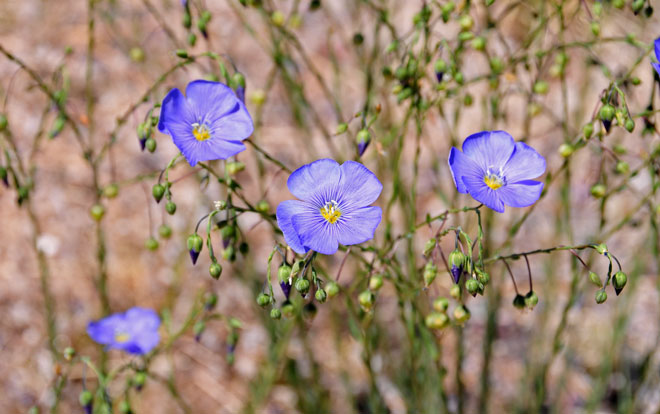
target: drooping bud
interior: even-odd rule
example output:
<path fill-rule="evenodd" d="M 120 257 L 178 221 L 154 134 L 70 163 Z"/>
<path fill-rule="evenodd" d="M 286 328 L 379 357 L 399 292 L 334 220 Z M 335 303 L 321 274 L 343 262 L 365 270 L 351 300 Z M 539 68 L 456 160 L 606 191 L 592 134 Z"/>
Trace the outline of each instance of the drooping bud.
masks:
<path fill-rule="evenodd" d="M 592 136 L 594 128 L 593 123 L 589 122 L 583 126 L 583 135 L 585 139 L 586 140 L 587 140 Z"/>
<path fill-rule="evenodd" d="M 277 320 L 281 319 L 282 316 L 282 312 L 277 308 L 273 308 L 270 312 L 270 317 L 275 320 Z"/>
<path fill-rule="evenodd" d="M 145 242 L 145 246 L 148 250 L 153 251 L 157 250 L 159 246 L 159 244 L 157 240 L 153 237 L 149 237 Z"/>
<path fill-rule="evenodd" d="M 598 184 L 594 184 L 590 189 L 590 192 L 593 197 L 597 198 L 601 198 L 605 196 L 607 190 L 605 185 L 600 183 L 596 183 Z"/>
<path fill-rule="evenodd" d="M 305 297 L 309 291 L 310 287 L 310 281 L 304 278 L 301 278 L 295 281 L 295 289 L 299 292 L 300 292 L 303 297 Z"/>
<path fill-rule="evenodd" d="M 454 284 L 450 289 L 450 296 L 455 299 L 458 300 L 460 300 L 461 294 L 461 290 L 459 285 L 458 284 Z"/>
<path fill-rule="evenodd" d="M 371 310 L 375 301 L 375 296 L 372 291 L 368 290 L 365 290 L 359 294 L 358 299 L 359 302 L 361 307 L 367 312 Z"/>
<path fill-rule="evenodd" d="M 189 252 L 193 265 L 196 264 L 198 258 L 201 251 L 203 247 L 203 239 L 196 232 L 188 237 L 187 241 L 187 245 Z"/>
<path fill-rule="evenodd" d="M 607 293 L 603 290 L 599 290 L 596 292 L 595 299 L 595 300 L 597 304 L 601 304 L 605 302 L 607 299 Z"/>
<path fill-rule="evenodd" d="M 519 309 L 521 309 L 525 308 L 525 297 L 517 293 L 513 301 L 513 306 Z"/>
<path fill-rule="evenodd" d="M 209 268 L 209 272 L 210 276 L 217 280 L 220 276 L 222 272 L 222 267 L 219 263 L 215 262 L 214 262 L 210 264 Z"/>
<path fill-rule="evenodd" d="M 433 282 L 437 275 L 437 266 L 431 261 L 429 261 L 425 266 L 423 273 L 423 276 L 424 282 L 427 287 Z"/>
<path fill-rule="evenodd" d="M 431 312 L 425 319 L 425 325 L 430 329 L 439 330 L 445 327 L 449 324 L 449 320 L 448 316 L 444 313 L 438 312 Z"/>
<path fill-rule="evenodd" d="M 439 59 L 435 61 L 434 66 L 434 70 L 436 78 L 439 83 L 442 82 L 444 74 L 447 69 L 447 65 L 446 63 L 443 59 Z"/>
<path fill-rule="evenodd" d="M 245 103 L 245 95 L 246 83 L 245 78 L 243 74 L 239 72 L 237 72 L 233 75 L 232 79 L 234 84 L 236 88 L 236 95 L 241 101 L 241 102 Z"/>
<path fill-rule="evenodd" d="M 479 287 L 479 283 L 476 279 L 470 278 L 465 283 L 465 287 L 468 292 L 469 293 L 474 297 L 475 297 L 478 291 Z"/>
<path fill-rule="evenodd" d="M 172 233 L 172 228 L 166 224 L 163 224 L 159 227 L 158 231 L 160 236 L 164 239 L 168 239 L 171 237 Z"/>
<path fill-rule="evenodd" d="M 158 203 L 160 202 L 164 195 L 166 190 L 164 185 L 159 184 L 155 184 L 152 188 L 152 194 L 154 198 L 157 202 Z"/>
<path fill-rule="evenodd" d="M 193 332 L 195 339 L 196 342 L 199 342 L 204 331 L 206 326 L 204 321 L 200 320 L 195 323 L 193 327 Z"/>
<path fill-rule="evenodd" d="M 256 211 L 263 214 L 268 214 L 270 210 L 270 206 L 267 200 L 260 200 L 255 206 Z"/>
<path fill-rule="evenodd" d="M 456 249 L 450 253 L 448 260 L 451 275 L 455 284 L 459 284 L 458 283 L 465 267 L 466 257 L 459 249 Z"/>
<path fill-rule="evenodd" d="M 110 199 L 114 198 L 118 195 L 119 189 L 118 185 L 113 183 L 114 184 L 110 184 L 103 189 L 103 195 L 108 198 Z"/>
<path fill-rule="evenodd" d="M 436 238 L 430 238 L 426 243 L 423 252 L 424 257 L 429 257 L 435 248 L 437 243 L 437 242 Z"/>
<path fill-rule="evenodd" d="M 558 153 L 564 158 L 568 157 L 574 152 L 574 148 L 572 144 L 568 143 L 564 143 L 559 146 Z"/>
<path fill-rule="evenodd" d="M 284 317 L 289 318 L 293 316 L 295 311 L 295 307 L 294 306 L 291 302 L 287 300 L 283 304 L 281 308 L 281 311 Z"/>
<path fill-rule="evenodd" d="M 383 285 L 383 279 L 382 275 L 378 274 L 376 274 L 371 277 L 369 281 L 369 289 L 373 291 L 377 291 L 380 290 Z"/>
<path fill-rule="evenodd" d="M 602 106 L 599 112 L 599 117 L 605 128 L 607 132 L 610 132 L 611 124 L 615 114 L 615 110 L 613 106 L 609 104 L 605 104 L 607 105 Z"/>
<path fill-rule="evenodd" d="M 323 289 L 321 288 L 316 291 L 315 296 L 316 300 L 320 303 L 324 303 L 327 299 L 328 296 L 326 291 Z"/>
<path fill-rule="evenodd" d="M 93 395 L 89 390 L 85 390 L 80 393 L 79 397 L 79 401 L 80 405 L 84 408 L 86 413 L 90 413 L 92 412 L 93 400 Z"/>
<path fill-rule="evenodd" d="M 618 174 L 624 174 L 622 175 L 628 174 L 629 170 L 629 165 L 627 162 L 623 161 L 618 161 L 616 164 L 615 168 L 615 172 Z"/>
<path fill-rule="evenodd" d="M 145 148 L 151 153 L 153 153 L 156 149 L 157 145 L 156 140 L 150 137 L 151 138 L 147 138 L 145 142 Z"/>
<path fill-rule="evenodd" d="M 204 307 L 206 311 L 209 311 L 213 309 L 216 305 L 218 300 L 218 296 L 214 293 L 211 292 L 206 294 L 204 301 Z"/>
<path fill-rule="evenodd" d="M 635 123 L 633 119 L 629 118 L 627 118 L 624 124 L 625 129 L 630 133 L 632 133 L 635 127 Z"/>
<path fill-rule="evenodd" d="M 102 219 L 105 213 L 105 208 L 100 204 L 94 204 L 90 209 L 90 214 L 93 219 L 98 222 Z"/>
<path fill-rule="evenodd" d="M 229 224 L 221 228 L 220 232 L 223 245 L 223 248 L 227 248 L 236 234 L 236 229 L 233 225 Z"/>
<path fill-rule="evenodd" d="M 433 309 L 438 312 L 444 312 L 448 309 L 449 303 L 448 299 L 443 297 L 439 297 L 434 300 L 433 305 Z"/>
<path fill-rule="evenodd" d="M 358 151 L 359 156 L 362 156 L 364 152 L 365 152 L 371 140 L 370 132 L 366 129 L 361 129 L 358 133 L 356 137 L 356 139 Z"/>
<path fill-rule="evenodd" d="M 335 296 L 339 293 L 339 286 L 336 282 L 332 281 L 331 281 L 326 284 L 326 285 L 325 289 L 329 299 Z"/>
<path fill-rule="evenodd" d="M 168 214 L 170 215 L 174 215 L 176 211 L 176 207 L 177 207 L 175 203 L 171 201 L 168 201 L 166 204 L 165 208 Z"/>
<path fill-rule="evenodd" d="M 469 320 L 471 315 L 469 310 L 466 306 L 462 305 L 459 305 L 459 306 L 455 308 L 453 314 L 454 318 L 458 324 L 462 324 Z"/>
<path fill-rule="evenodd" d="M 533 86 L 533 89 L 534 93 L 539 94 L 545 94 L 549 91 L 549 86 L 547 82 L 542 80 L 538 80 Z"/>
<path fill-rule="evenodd" d="M 483 285 L 485 286 L 489 283 L 490 279 L 490 277 L 488 273 L 487 273 L 483 270 L 477 267 L 475 267 L 475 272 L 477 276 L 477 280 Z"/>
<path fill-rule="evenodd" d="M 533 291 L 529 291 L 531 292 L 528 292 L 524 299 L 525 306 L 529 309 L 533 309 L 538 303 L 538 299 L 539 301 L 537 294 Z"/>
<path fill-rule="evenodd" d="M 621 271 L 617 271 L 613 277 L 612 282 L 616 295 L 618 296 L 625 286 L 627 282 L 627 277 L 625 273 Z"/>
<path fill-rule="evenodd" d="M 271 302 L 271 296 L 263 292 L 258 295 L 256 300 L 258 305 L 261 307 L 265 307 L 268 306 Z"/>
<path fill-rule="evenodd" d="M 591 283 L 592 283 L 598 287 L 602 287 L 602 282 L 598 274 L 594 272 L 589 272 L 589 279 Z"/>

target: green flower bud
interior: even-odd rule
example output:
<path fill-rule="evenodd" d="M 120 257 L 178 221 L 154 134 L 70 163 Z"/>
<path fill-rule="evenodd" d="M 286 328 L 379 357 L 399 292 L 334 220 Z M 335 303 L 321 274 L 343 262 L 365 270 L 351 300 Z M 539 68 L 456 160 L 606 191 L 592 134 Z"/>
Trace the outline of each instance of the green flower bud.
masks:
<path fill-rule="evenodd" d="M 176 56 L 183 59 L 187 59 L 189 56 L 186 50 L 184 49 L 177 49 L 175 53 L 176 53 Z"/>
<path fill-rule="evenodd" d="M 574 146 L 569 143 L 565 143 L 561 144 L 558 150 L 559 154 L 563 157 L 566 158 L 570 156 L 574 151 Z"/>
<path fill-rule="evenodd" d="M 395 39 L 394 41 L 393 41 L 387 46 L 385 51 L 386 53 L 390 53 L 394 51 L 398 48 L 398 43 Z"/>
<path fill-rule="evenodd" d="M 531 292 L 528 292 L 524 299 L 525 306 L 529 309 L 533 309 L 538 303 L 538 299 L 539 301 L 537 294 L 533 291 L 529 291 Z"/>
<path fill-rule="evenodd" d="M 63 352 L 64 359 L 69 362 L 75 357 L 76 353 L 75 349 L 71 347 L 66 347 Z"/>
<path fill-rule="evenodd" d="M 132 47 L 129 52 L 129 57 L 130 55 L 131 60 L 137 63 L 143 62 L 145 57 L 145 54 L 142 48 L 138 47 Z"/>
<path fill-rule="evenodd" d="M 193 333 L 196 341 L 200 342 L 199 341 L 205 329 L 205 322 L 200 320 L 195 323 L 193 327 Z"/>
<path fill-rule="evenodd" d="M 645 1 L 646 0 L 634 0 L 631 7 L 634 13 L 634 14 L 638 14 L 642 9 L 644 7 Z"/>
<path fill-rule="evenodd" d="M 605 196 L 607 190 L 604 184 L 599 183 L 593 185 L 590 190 L 591 195 L 596 198 L 601 198 Z"/>
<path fill-rule="evenodd" d="M 88 407 L 92 405 L 93 399 L 93 395 L 90 391 L 86 390 L 85 390 L 80 393 L 79 397 L 79 401 L 80 405 L 84 407 Z"/>
<path fill-rule="evenodd" d="M 105 213 L 105 208 L 100 204 L 94 204 L 90 209 L 90 214 L 93 219 L 99 223 L 102 219 Z"/>
<path fill-rule="evenodd" d="M 322 289 L 318 289 L 315 293 L 315 296 L 316 300 L 320 303 L 324 303 L 327 299 L 328 295 L 327 295 L 326 291 L 321 288 Z"/>
<path fill-rule="evenodd" d="M 53 123 L 53 125 L 49 133 L 50 138 L 54 138 L 60 134 L 64 128 L 64 127 L 66 123 L 66 118 L 62 115 L 58 115 L 58 116 Z"/>
<path fill-rule="evenodd" d="M 470 310 L 469 312 L 468 308 L 463 305 L 458 305 L 454 310 L 453 314 L 454 318 L 458 324 L 462 324 L 469 320 L 471 315 L 470 314 Z"/>
<path fill-rule="evenodd" d="M 459 285 L 458 284 L 454 284 L 450 289 L 450 296 L 455 299 L 458 300 L 460 299 L 461 295 L 461 290 Z"/>
<path fill-rule="evenodd" d="M 449 300 L 443 297 L 439 297 L 434 300 L 433 305 L 433 309 L 438 312 L 445 312 L 448 308 L 449 304 Z"/>
<path fill-rule="evenodd" d="M 293 316 L 295 311 L 295 307 L 294 306 L 291 302 L 287 300 L 283 304 L 281 308 L 281 311 L 284 317 L 289 318 Z"/>
<path fill-rule="evenodd" d="M 614 117 L 615 113 L 615 109 L 612 105 L 608 104 L 604 104 L 601 108 L 599 112 L 599 118 L 604 121 L 611 121 Z"/>
<path fill-rule="evenodd" d="M 171 227 L 166 224 L 162 224 L 159 228 L 158 231 L 160 236 L 164 239 L 168 239 L 172 236 L 172 231 Z"/>
<path fill-rule="evenodd" d="M 474 22 L 471 16 L 467 14 L 463 15 L 459 18 L 459 24 L 462 31 L 469 31 L 472 29 Z"/>
<path fill-rule="evenodd" d="M 258 295 L 256 300 L 258 305 L 261 307 L 265 307 L 268 306 L 271 302 L 271 296 L 263 292 Z"/>
<path fill-rule="evenodd" d="M 191 250 L 197 253 L 201 252 L 201 251 L 203 247 L 203 241 L 202 237 L 195 233 L 190 235 L 187 240 L 187 244 L 188 250 Z"/>
<path fill-rule="evenodd" d="M 604 254 L 608 252 L 608 248 L 607 248 L 606 244 L 602 243 L 600 244 L 595 246 L 596 251 L 600 254 Z"/>
<path fill-rule="evenodd" d="M 271 20 L 274 25 L 279 26 L 283 26 L 285 22 L 285 17 L 284 15 L 281 11 L 277 10 L 279 11 L 274 11 L 271 16 Z"/>
<path fill-rule="evenodd" d="M 145 246 L 148 250 L 153 251 L 157 250 L 159 246 L 159 244 L 157 240 L 155 238 L 151 237 L 145 241 Z"/>
<path fill-rule="evenodd" d="M 425 319 L 425 325 L 430 329 L 435 330 L 439 330 L 445 328 L 449 324 L 449 320 L 448 316 L 444 313 L 436 312 L 431 312 Z"/>
<path fill-rule="evenodd" d="M 157 145 L 156 140 L 150 137 L 146 139 L 145 144 L 145 148 L 151 153 L 155 152 Z"/>
<path fill-rule="evenodd" d="M 210 276 L 217 280 L 220 276 L 222 272 L 222 267 L 219 263 L 215 262 L 214 262 L 210 264 L 209 268 L 209 272 Z"/>
<path fill-rule="evenodd" d="M 618 296 L 627 283 L 627 277 L 625 273 L 621 271 L 617 271 L 612 279 L 612 283 L 614 288 L 617 295 Z"/>
<path fill-rule="evenodd" d="M 226 170 L 229 175 L 234 175 L 244 170 L 245 168 L 245 164 L 241 162 L 228 162 L 226 165 Z"/>
<path fill-rule="evenodd" d="M 513 301 L 513 306 L 519 309 L 523 309 L 526 305 L 525 304 L 525 297 L 517 293 Z"/>
<path fill-rule="evenodd" d="M 594 272 L 590 271 L 592 272 L 589 272 L 589 281 L 598 287 L 602 287 L 602 282 L 598 274 Z"/>
<path fill-rule="evenodd" d="M 629 165 L 627 162 L 623 161 L 618 161 L 616 164 L 615 168 L 615 172 L 618 174 L 628 174 L 629 170 Z"/>
<path fill-rule="evenodd" d="M 304 278 L 300 278 L 302 279 L 297 279 L 294 286 L 297 291 L 301 293 L 301 295 L 305 296 L 308 292 L 310 288 L 310 281 Z"/>
<path fill-rule="evenodd" d="M 623 9 L 624 5 L 625 5 L 625 1 L 623 0 L 613 0 L 612 3 L 613 6 L 618 9 Z"/>
<path fill-rule="evenodd" d="M 627 118 L 624 124 L 625 129 L 630 133 L 632 133 L 635 127 L 635 123 L 631 118 Z"/>
<path fill-rule="evenodd" d="M 131 408 L 130 404 L 128 400 L 122 400 L 119 406 L 119 412 L 122 414 L 132 414 L 133 412 Z"/>
<path fill-rule="evenodd" d="M 465 32 L 461 32 L 458 34 L 458 38 L 460 42 L 465 42 L 470 40 L 474 38 L 474 34 L 473 33 L 468 31 L 463 31 Z"/>
<path fill-rule="evenodd" d="M 338 135 L 342 134 L 346 132 L 348 128 L 348 124 L 346 123 L 341 123 L 337 125 L 336 130 L 336 135 Z"/>
<path fill-rule="evenodd" d="M 162 199 L 164 195 L 166 190 L 164 186 L 160 184 L 155 184 L 152 188 L 152 194 L 157 203 Z"/>
<path fill-rule="evenodd" d="M 594 15 L 598 17 L 598 16 L 602 15 L 603 7 L 602 3 L 600 2 L 595 2 L 593 5 L 593 11 Z"/>
<path fill-rule="evenodd" d="M 381 275 L 377 274 L 372 276 L 369 281 L 369 289 L 373 291 L 377 291 L 380 290 L 383 285 L 383 278 Z"/>
<path fill-rule="evenodd" d="M 457 84 L 462 85 L 463 85 L 464 81 L 464 75 L 461 73 L 463 72 L 456 72 L 453 76 Z"/>
<path fill-rule="evenodd" d="M 597 304 L 600 304 L 604 303 L 607 299 L 607 293 L 603 290 L 599 290 L 596 292 L 595 299 Z"/>
<path fill-rule="evenodd" d="M 335 296 L 339 293 L 339 286 L 336 282 L 332 281 L 331 281 L 326 284 L 325 290 L 329 298 L 331 298 Z"/>
<path fill-rule="evenodd" d="M 370 134 L 368 130 L 366 129 L 362 129 L 357 133 L 356 140 L 359 143 L 365 143 L 370 141 Z"/>
<path fill-rule="evenodd" d="M 270 317 L 275 320 L 277 320 L 281 319 L 282 316 L 282 312 L 277 308 L 273 308 L 270 312 Z"/>
<path fill-rule="evenodd" d="M 118 185 L 113 183 L 103 188 L 103 195 L 106 197 L 111 199 L 116 197 L 118 195 L 119 189 Z"/>
<path fill-rule="evenodd" d="M 284 263 L 278 268 L 278 278 L 279 282 L 285 282 L 289 280 L 292 271 L 291 267 Z"/>
<path fill-rule="evenodd" d="M 423 252 L 424 257 L 429 257 L 435 248 L 438 241 L 434 238 L 430 238 L 426 243 Z"/>
<path fill-rule="evenodd" d="M 362 308 L 366 311 L 370 311 L 372 308 L 375 301 L 375 296 L 372 291 L 368 290 L 364 290 L 366 291 L 361 292 L 358 297 L 358 300 Z"/>
<path fill-rule="evenodd" d="M 171 201 L 168 201 L 166 204 L 165 208 L 168 214 L 173 215 L 175 214 L 176 210 L 177 207 L 175 203 Z"/>
<path fill-rule="evenodd" d="M 245 88 L 246 86 L 246 82 L 245 78 L 243 74 L 239 72 L 237 72 L 232 76 L 232 80 L 235 86 Z"/>
<path fill-rule="evenodd" d="M 585 139 L 586 140 L 587 140 L 592 136 L 594 128 L 593 123 L 590 122 L 590 123 L 585 124 L 583 127 L 583 135 Z"/>
<path fill-rule="evenodd" d="M 490 277 L 488 273 L 479 268 L 475 268 L 475 272 L 477 276 L 477 280 L 484 286 L 488 284 L 490 280 Z"/>
<path fill-rule="evenodd" d="M 184 14 L 182 23 L 185 28 L 188 29 L 192 26 L 192 19 L 190 14 L 187 10 Z"/>
<path fill-rule="evenodd" d="M 468 94 L 466 94 L 463 99 L 463 102 L 464 106 L 468 107 L 472 105 L 473 103 L 473 99 L 472 95 Z"/>
<path fill-rule="evenodd" d="M 492 57 L 489 62 L 492 72 L 497 75 L 498 74 L 502 73 L 504 69 L 504 62 L 498 57 Z"/>
<path fill-rule="evenodd" d="M 478 51 L 482 51 L 485 49 L 486 43 L 486 38 L 482 36 L 478 36 L 473 39 L 471 44 L 474 49 Z"/>
<path fill-rule="evenodd" d="M 542 80 L 538 80 L 533 86 L 533 89 L 534 93 L 539 94 L 545 94 L 549 91 L 549 86 L 547 82 Z"/>
<path fill-rule="evenodd" d="M 255 106 L 261 106 L 265 102 L 266 96 L 265 92 L 261 89 L 258 89 L 253 91 L 250 95 L 250 99 Z"/>
<path fill-rule="evenodd" d="M 222 254 L 223 259 L 227 260 L 232 262 L 236 260 L 236 253 L 234 247 L 235 246 L 229 245 L 227 247 L 223 249 Z"/>
<path fill-rule="evenodd" d="M 139 371 L 135 373 L 136 374 L 131 378 L 132 385 L 139 389 L 140 388 L 141 388 L 145 385 L 147 377 L 146 373 L 142 371 Z"/>
<path fill-rule="evenodd" d="M 437 59 L 434 64 L 434 69 L 435 73 L 443 73 L 447 71 L 447 63 L 442 59 Z"/>
<path fill-rule="evenodd" d="M 7 128 L 8 124 L 8 119 L 5 114 L 0 114 L 0 132 L 5 130 Z"/>
<path fill-rule="evenodd" d="M 600 35 L 600 26 L 599 22 L 593 21 L 592 23 L 591 21 L 590 27 L 592 34 L 597 37 Z"/>
<path fill-rule="evenodd" d="M 218 300 L 218 296 L 214 293 L 210 292 L 205 295 L 204 306 L 207 311 L 209 311 L 213 309 L 216 305 Z"/>
<path fill-rule="evenodd" d="M 454 283 L 458 283 L 462 274 L 466 268 L 467 258 L 459 249 L 454 249 L 449 255 L 448 259 L 448 263 L 451 275 Z"/>
<path fill-rule="evenodd" d="M 425 266 L 423 273 L 423 276 L 424 282 L 427 287 L 433 282 L 437 275 L 437 266 L 431 261 L 429 261 Z"/>
<path fill-rule="evenodd" d="M 194 47 L 196 43 L 197 39 L 197 37 L 195 33 L 190 32 L 187 37 L 187 41 L 189 46 Z"/>
<path fill-rule="evenodd" d="M 632 84 L 636 86 L 640 85 L 641 83 L 641 79 L 637 77 L 633 77 L 631 80 Z"/>
<path fill-rule="evenodd" d="M 477 292 L 479 288 L 479 283 L 476 279 L 470 278 L 465 283 L 465 287 L 466 289 L 473 297 L 476 296 Z"/>

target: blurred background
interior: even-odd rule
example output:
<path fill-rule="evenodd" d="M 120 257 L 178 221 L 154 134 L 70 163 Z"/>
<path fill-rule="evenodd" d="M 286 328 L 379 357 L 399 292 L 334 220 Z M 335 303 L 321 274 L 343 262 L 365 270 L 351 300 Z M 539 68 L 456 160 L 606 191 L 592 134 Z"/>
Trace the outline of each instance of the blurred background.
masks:
<path fill-rule="evenodd" d="M 135 413 L 262 413 L 609 412 L 647 413 L 660 411 L 658 356 L 659 325 L 658 140 L 652 42 L 660 33 L 656 2 L 529 1 L 254 1 L 96 0 L 82 1 L 4 0 L 0 2 L 0 108 L 8 123 L 0 134 L 1 164 L 16 171 L 8 186 L 0 186 L 0 386 L 0 412 L 82 412 L 77 398 L 82 389 L 98 387 L 95 374 L 78 359 L 68 363 L 62 353 L 68 347 L 109 369 L 125 367 L 106 389 L 117 413 L 126 397 Z M 447 164 L 448 151 L 476 131 L 502 129 L 535 148 L 547 161 L 544 196 L 532 207 L 497 213 L 482 208 L 487 258 L 564 245 L 606 243 L 629 277 L 620 297 L 608 286 L 608 301 L 597 306 L 587 270 L 567 251 L 530 255 L 530 272 L 539 301 L 534 310 L 514 308 L 515 288 L 502 261 L 491 260 L 487 266 L 491 279 L 484 295 L 451 300 L 450 311 L 463 301 L 472 313 L 470 321 L 433 331 L 423 325 L 434 298 L 448 297 L 452 282 L 440 260 L 438 277 L 428 289 L 422 283 L 425 243 L 439 230 L 440 220 L 424 226 L 424 219 L 450 209 L 478 205 L 470 197 L 457 194 Z M 254 300 L 265 287 L 269 256 L 282 237 L 272 217 L 278 202 L 293 198 L 285 186 L 290 170 L 324 157 L 361 160 L 385 185 L 377 203 L 386 212 L 374 240 L 361 247 L 316 259 L 324 280 L 339 278 L 340 294 L 310 311 L 311 298 L 294 298 L 295 316 L 274 321 Z M 196 266 L 191 265 L 185 240 L 216 200 L 227 199 L 229 189 L 203 169 L 179 163 L 168 172 L 177 213 L 171 215 L 151 197 L 151 187 L 177 151 L 169 136 L 154 131 L 156 152 L 141 151 L 136 129 L 172 87 L 182 89 L 194 78 L 224 79 L 216 60 L 201 54 L 215 52 L 230 73 L 241 72 L 246 80 L 246 104 L 256 125 L 247 149 L 235 158 L 247 167 L 235 175 L 234 203 L 245 208 L 267 200 L 270 214 L 240 213 L 231 253 L 222 248 L 220 231 L 213 232 L 213 242 L 224 271 L 217 282 L 208 275 L 209 257 L 205 247 Z M 113 351 L 106 353 L 85 334 L 87 322 L 134 306 L 155 308 L 163 317 L 162 337 L 173 342 L 147 362 L 149 380 L 139 392 L 127 383 L 144 361 Z M 357 299 L 375 273 L 385 279 L 370 313 L 360 309 Z M 604 282 L 610 262 L 589 248 L 577 253 Z M 449 215 L 445 226 L 460 226 L 477 240 L 477 216 L 467 212 Z M 530 289 L 525 260 L 507 261 L 522 295 Z M 597 119 L 603 98 L 621 112 L 608 133 Z M 356 133 L 367 126 L 372 140 L 361 158 L 357 152 Z M 445 255 L 455 247 L 452 233 L 438 242 Z M 199 310 L 211 293 L 219 298 L 214 310 Z M 89 211 L 95 204 L 104 207 L 103 220 L 95 221 Z M 627 118 L 635 121 L 631 133 L 620 124 Z M 275 276 L 282 259 L 276 254 L 271 264 Z M 439 83 L 437 59 L 446 65 Z M 172 236 L 163 238 L 162 225 L 171 227 Z M 585 124 L 593 125 L 593 137 L 585 136 Z M 341 123 L 348 123 L 347 132 L 335 133 Z M 278 306 L 284 298 L 274 282 Z M 407 77 L 395 73 L 402 66 L 409 70 Z M 184 24 L 186 9 L 191 17 L 190 29 Z M 209 164 L 220 171 L 225 168 L 221 161 Z"/>

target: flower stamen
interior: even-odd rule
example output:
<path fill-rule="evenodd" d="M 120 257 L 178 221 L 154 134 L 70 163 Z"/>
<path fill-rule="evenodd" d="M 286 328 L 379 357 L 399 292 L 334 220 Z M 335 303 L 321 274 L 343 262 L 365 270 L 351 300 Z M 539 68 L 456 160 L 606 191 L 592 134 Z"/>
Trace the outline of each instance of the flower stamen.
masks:
<path fill-rule="evenodd" d="M 501 173 L 497 174 L 493 173 L 489 168 L 484 177 L 484 182 L 487 186 L 493 190 L 496 190 L 502 187 L 505 183 Z"/>
<path fill-rule="evenodd" d="M 320 210 L 321 213 L 325 220 L 332 224 L 333 224 L 341 217 L 341 212 L 338 207 L 338 203 L 332 199 L 324 205 Z"/>
<path fill-rule="evenodd" d="M 118 343 L 124 343 L 129 341 L 131 337 L 130 336 L 130 335 L 124 332 L 119 331 L 115 333 L 115 341 Z"/>
<path fill-rule="evenodd" d="M 201 141 L 207 140 L 211 137 L 210 135 L 210 131 L 206 124 L 193 123 L 192 125 L 193 129 L 192 132 L 196 140 Z"/>

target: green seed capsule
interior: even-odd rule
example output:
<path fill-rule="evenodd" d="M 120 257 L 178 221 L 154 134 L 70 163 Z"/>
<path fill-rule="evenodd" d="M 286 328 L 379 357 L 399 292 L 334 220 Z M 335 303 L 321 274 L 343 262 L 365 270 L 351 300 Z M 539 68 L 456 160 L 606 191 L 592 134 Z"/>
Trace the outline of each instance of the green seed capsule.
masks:
<path fill-rule="evenodd" d="M 277 308 L 273 308 L 272 310 L 271 308 L 270 316 L 272 319 L 277 320 L 281 319 L 282 315 L 282 312 Z"/>
<path fill-rule="evenodd" d="M 260 293 L 257 297 L 256 302 L 257 300 L 257 304 L 261 307 L 265 307 L 268 306 L 271 302 L 271 296 L 265 293 Z"/>
<path fill-rule="evenodd" d="M 173 215 L 175 214 L 176 210 L 177 207 L 175 203 L 171 201 L 168 201 L 166 204 L 165 208 L 168 214 Z"/>
<path fill-rule="evenodd" d="M 325 289 L 327 294 L 329 298 L 331 298 L 335 296 L 339 293 L 339 286 L 336 282 L 332 281 L 327 283 Z"/>
<path fill-rule="evenodd" d="M 96 204 L 92 206 L 90 210 L 90 214 L 95 221 L 100 222 L 103 217 L 105 213 L 105 208 L 100 204 Z"/>
<path fill-rule="evenodd" d="M 362 292 L 361 292 L 359 296 L 358 295 L 358 300 L 362 308 L 366 311 L 370 311 L 372 308 L 375 301 L 375 295 L 370 290 L 366 290 Z"/>
<path fill-rule="evenodd" d="M 113 183 L 103 188 L 103 194 L 106 198 L 110 198 L 110 199 L 114 198 L 118 195 L 119 189 L 118 185 Z"/>
<path fill-rule="evenodd" d="M 443 297 L 439 297 L 434 300 L 433 305 L 433 309 L 438 312 L 445 312 L 448 308 L 449 304 L 449 300 L 448 299 Z"/>
<path fill-rule="evenodd" d="M 155 238 L 151 237 L 145 241 L 145 246 L 148 250 L 153 251 L 157 250 L 159 246 L 159 244 L 157 240 Z"/>
<path fill-rule="evenodd" d="M 377 291 L 380 290 L 383 285 L 383 279 L 381 275 L 374 275 L 370 278 L 369 283 L 369 289 L 373 291 Z"/>
<path fill-rule="evenodd" d="M 325 290 L 321 289 L 318 289 L 315 294 L 315 296 L 316 300 L 320 303 L 324 303 L 327 299 L 328 296 Z"/>
<path fill-rule="evenodd" d="M 600 290 L 596 292 L 595 299 L 597 304 L 601 304 L 605 302 L 607 299 L 607 294 L 604 290 Z"/>
<path fill-rule="evenodd" d="M 449 324 L 449 320 L 448 316 L 444 313 L 438 312 L 431 312 L 425 319 L 425 324 L 429 329 L 438 330 L 442 329 Z"/>
<path fill-rule="evenodd" d="M 453 316 L 457 323 L 462 324 L 469 320 L 471 315 L 468 309 L 468 308 L 463 305 L 460 305 L 454 309 Z"/>
<path fill-rule="evenodd" d="M 590 192 L 593 197 L 597 198 L 601 198 L 605 196 L 607 190 L 604 184 L 595 184 L 591 187 Z"/>
<path fill-rule="evenodd" d="M 158 231 L 160 236 L 164 239 L 168 239 L 171 237 L 172 233 L 172 228 L 166 224 L 162 224 L 159 228 Z"/>
<path fill-rule="evenodd" d="M 210 276 L 214 278 L 214 279 L 218 279 L 220 276 L 222 272 L 222 267 L 219 263 L 215 262 L 210 264 L 209 271 Z"/>

